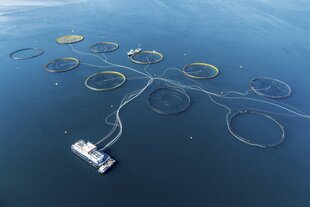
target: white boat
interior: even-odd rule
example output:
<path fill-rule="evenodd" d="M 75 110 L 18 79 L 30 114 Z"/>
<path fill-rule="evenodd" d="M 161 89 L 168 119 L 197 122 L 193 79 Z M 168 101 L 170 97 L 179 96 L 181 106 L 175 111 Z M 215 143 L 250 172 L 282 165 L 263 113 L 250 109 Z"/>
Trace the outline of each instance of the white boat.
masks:
<path fill-rule="evenodd" d="M 131 49 L 130 50 L 127 54 L 129 56 L 131 56 L 135 54 L 135 50 Z"/>
<path fill-rule="evenodd" d="M 115 162 L 115 160 L 111 158 L 107 161 L 107 162 L 102 165 L 98 170 L 99 173 L 102 174 L 106 172 Z"/>
<path fill-rule="evenodd" d="M 72 143 L 71 149 L 75 154 L 81 158 L 95 167 L 100 169 L 98 171 L 101 173 L 103 173 L 111 167 L 115 162 L 115 160 L 113 159 L 107 154 L 103 152 L 98 151 L 96 146 L 93 144 L 89 142 L 87 142 L 83 140 L 78 140 L 78 141 L 73 144 Z"/>
<path fill-rule="evenodd" d="M 137 53 L 141 52 L 142 50 L 142 48 L 138 47 L 140 48 L 135 49 L 134 52 Z"/>
<path fill-rule="evenodd" d="M 127 54 L 128 56 L 132 56 L 142 51 L 142 48 L 140 47 L 140 43 L 138 47 L 139 48 L 133 49 L 135 50 L 131 49 L 130 50 Z"/>

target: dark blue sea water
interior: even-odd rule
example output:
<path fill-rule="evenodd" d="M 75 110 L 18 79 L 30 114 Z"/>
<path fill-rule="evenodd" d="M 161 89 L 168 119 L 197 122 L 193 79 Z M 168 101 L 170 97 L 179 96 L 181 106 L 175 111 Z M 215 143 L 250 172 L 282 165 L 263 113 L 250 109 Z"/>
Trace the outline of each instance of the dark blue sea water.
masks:
<path fill-rule="evenodd" d="M 94 168 L 77 158 L 70 150 L 70 145 L 80 138 L 96 142 L 107 133 L 110 128 L 104 121 L 105 117 L 115 110 L 124 95 L 144 86 L 145 80 L 127 81 L 124 86 L 113 91 L 100 93 L 89 90 L 83 84 L 87 77 L 100 69 L 82 65 L 67 73 L 52 74 L 44 70 L 43 65 L 56 58 L 71 56 L 78 58 L 84 63 L 101 64 L 96 58 L 76 54 L 67 46 L 56 44 L 55 38 L 71 33 L 84 35 L 85 40 L 73 46 L 87 53 L 90 45 L 100 41 L 113 41 L 120 44 L 120 48 L 107 56 L 111 62 L 134 67 L 142 71 L 144 67 L 130 62 L 126 55 L 127 51 L 141 43 L 144 49 L 161 51 L 165 56 L 164 61 L 150 66 L 149 70 L 159 74 L 169 67 L 181 67 L 192 62 L 207 62 L 220 68 L 220 75 L 212 80 L 200 81 L 209 91 L 247 90 L 251 79 L 258 76 L 274 77 L 288 83 L 292 89 L 292 96 L 280 101 L 310 114 L 310 2 L 306 0 L 254 0 L 250 1 L 236 0 L 177 0 L 173 1 L 153 0 L 120 1 L 116 0 L 92 1 L 18 1 L 0 1 L 0 145 L 0 207 L 34 207 L 103 206 L 116 207 L 199 206 L 305 207 L 310 206 L 310 120 L 283 116 L 274 116 L 286 129 L 287 140 L 278 147 L 270 149 L 255 148 L 241 143 L 229 133 L 225 120 L 226 110 L 212 103 L 207 96 L 199 92 L 187 91 L 192 99 L 191 107 L 184 113 L 173 116 L 165 116 L 155 113 L 147 107 L 146 101 L 149 93 L 162 84 L 156 82 L 145 93 L 125 107 L 120 114 L 125 128 L 122 138 L 106 151 L 117 160 L 117 165 L 104 176 L 99 176 Z M 260 117 L 251 120 L 241 116 L 234 125 L 243 136 L 253 136 L 253 139 L 275 140 L 280 134 L 279 130 Z M 26 47 L 37 47 L 45 49 L 45 53 L 37 58 L 21 61 L 12 60 L 8 57 L 11 52 Z M 277 110 L 266 105 L 242 101 L 218 100 L 229 105 L 236 111 L 241 108 L 256 107 L 263 109 Z M 181 81 L 184 77 L 172 72 L 168 77 Z M 129 77 L 135 77 L 134 73 L 121 69 L 117 69 Z"/>

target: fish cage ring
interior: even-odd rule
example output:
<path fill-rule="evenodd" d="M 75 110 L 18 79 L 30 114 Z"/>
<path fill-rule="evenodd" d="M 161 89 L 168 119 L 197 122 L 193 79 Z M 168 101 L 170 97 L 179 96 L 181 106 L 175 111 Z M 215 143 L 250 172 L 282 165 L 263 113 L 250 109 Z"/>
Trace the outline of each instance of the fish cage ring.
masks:
<path fill-rule="evenodd" d="M 284 82 L 277 79 L 266 77 L 256 77 L 250 81 L 250 86 L 251 90 L 255 92 L 257 95 L 268 98 L 272 98 L 276 99 L 285 98 L 291 95 L 292 91 L 290 86 Z"/>
<path fill-rule="evenodd" d="M 49 72 L 57 73 L 62 72 L 66 72 L 74 69 L 79 66 L 80 63 L 78 59 L 71 57 L 66 57 L 62 58 L 56 59 L 52 61 L 45 65 L 45 69 Z"/>
<path fill-rule="evenodd" d="M 216 67 L 210 64 L 206 63 L 190 63 L 192 64 L 185 65 L 183 69 L 184 74 L 189 77 L 191 78 L 198 79 L 210 79 L 216 77 L 219 73 L 219 69 Z"/>
<path fill-rule="evenodd" d="M 119 45 L 113 42 L 100 42 L 98 43 L 97 43 L 93 45 L 91 45 L 89 49 L 91 49 L 89 50 L 95 53 L 105 53 L 114 51 L 118 49 L 119 47 Z"/>
<path fill-rule="evenodd" d="M 280 124 L 277 120 L 267 114 L 256 111 L 248 110 L 241 110 L 235 113 L 227 119 L 227 125 L 229 130 L 232 135 L 240 141 L 244 143 L 252 146 L 264 148 L 268 148 L 275 147 L 283 143 L 285 139 L 285 135 L 286 137 L 284 126 Z M 245 115 L 245 114 L 249 114 L 261 116 L 270 120 L 276 124 L 280 129 L 281 131 L 281 135 L 280 139 L 276 142 L 267 144 L 261 144 L 250 141 L 248 138 L 240 136 L 233 128 L 232 125 L 232 123 L 235 117 Z"/>
<path fill-rule="evenodd" d="M 70 44 L 77 43 L 85 39 L 84 38 L 84 37 L 80 35 L 66 35 L 64 36 L 58 37 L 56 40 L 57 43 L 62 44 Z"/>
<path fill-rule="evenodd" d="M 164 57 L 162 53 L 155 51 L 143 51 L 136 53 L 131 56 L 130 59 L 133 62 L 139 64 L 154 64 L 159 62 L 163 60 Z"/>
<path fill-rule="evenodd" d="M 113 71 L 102 71 L 104 72 L 99 72 L 92 75 L 87 78 L 85 82 L 85 86 L 90 89 L 96 91 L 106 91 L 110 90 L 115 89 L 121 86 L 125 83 L 126 79 L 125 75 L 119 72 Z"/>
<path fill-rule="evenodd" d="M 189 107 L 191 103 L 191 100 L 189 95 L 183 91 L 177 88 L 167 87 L 163 87 L 165 88 L 161 88 L 157 89 L 150 93 L 147 103 L 150 108 L 157 113 L 169 115 L 172 114 L 177 114 L 186 111 Z"/>
<path fill-rule="evenodd" d="M 41 55 L 45 52 L 44 51 L 43 49 L 35 48 L 24 48 L 15 51 L 10 54 L 9 57 L 14 60 L 23 60 L 30 59 Z"/>

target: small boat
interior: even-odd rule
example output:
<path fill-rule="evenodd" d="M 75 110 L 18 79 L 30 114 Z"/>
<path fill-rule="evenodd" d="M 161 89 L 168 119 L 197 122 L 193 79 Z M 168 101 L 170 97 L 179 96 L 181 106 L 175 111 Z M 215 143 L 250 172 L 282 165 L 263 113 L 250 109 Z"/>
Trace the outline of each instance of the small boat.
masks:
<path fill-rule="evenodd" d="M 111 167 L 115 162 L 115 160 L 111 158 L 103 164 L 98 170 L 99 173 L 102 174 L 106 172 L 110 167 L 111 169 Z"/>
<path fill-rule="evenodd" d="M 140 48 L 135 49 L 135 51 L 133 52 L 138 53 L 142 51 L 142 48 L 138 47 Z"/>
<path fill-rule="evenodd" d="M 135 50 L 131 49 L 130 50 L 127 54 L 129 56 L 131 56 L 135 54 Z"/>
<path fill-rule="evenodd" d="M 142 51 L 142 48 L 140 47 L 140 43 L 138 47 L 139 48 L 133 49 L 135 50 L 131 49 L 130 50 L 130 51 L 126 54 L 130 57 Z"/>

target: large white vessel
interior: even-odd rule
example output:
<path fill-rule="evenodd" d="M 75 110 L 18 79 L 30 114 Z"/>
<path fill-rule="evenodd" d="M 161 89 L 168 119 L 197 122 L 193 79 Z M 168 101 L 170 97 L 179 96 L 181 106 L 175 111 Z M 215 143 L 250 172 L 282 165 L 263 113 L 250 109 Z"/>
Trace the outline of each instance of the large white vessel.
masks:
<path fill-rule="evenodd" d="M 80 140 L 75 143 L 71 145 L 71 150 L 78 156 L 87 162 L 93 165 L 94 167 L 99 168 L 98 173 L 103 173 L 111 167 L 115 162 L 115 160 L 111 158 L 107 153 L 101 152 L 98 151 L 96 146 L 90 142 L 85 142 L 84 140 Z"/>

